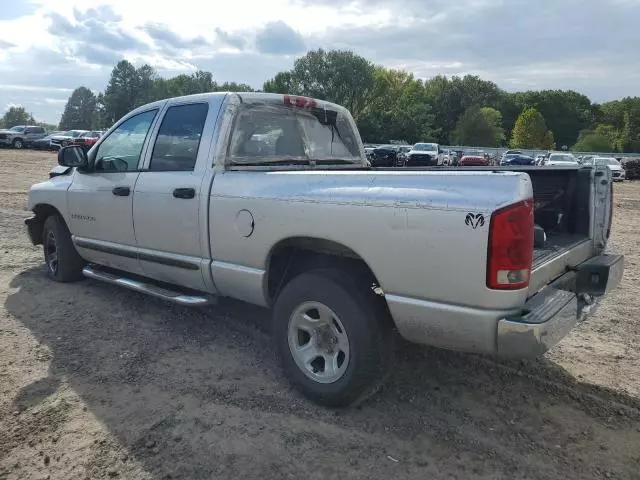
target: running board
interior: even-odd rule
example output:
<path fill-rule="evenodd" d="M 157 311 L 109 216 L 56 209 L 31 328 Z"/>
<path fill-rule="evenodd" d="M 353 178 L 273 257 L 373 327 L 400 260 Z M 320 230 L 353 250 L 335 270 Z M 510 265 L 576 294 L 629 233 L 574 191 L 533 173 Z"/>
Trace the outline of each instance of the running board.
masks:
<path fill-rule="evenodd" d="M 215 303 L 215 297 L 199 296 L 190 295 L 174 291 L 149 283 L 129 278 L 102 270 L 94 268 L 90 266 L 83 267 L 83 273 L 85 277 L 120 286 L 134 291 L 143 293 L 175 303 L 187 306 L 203 306 Z"/>

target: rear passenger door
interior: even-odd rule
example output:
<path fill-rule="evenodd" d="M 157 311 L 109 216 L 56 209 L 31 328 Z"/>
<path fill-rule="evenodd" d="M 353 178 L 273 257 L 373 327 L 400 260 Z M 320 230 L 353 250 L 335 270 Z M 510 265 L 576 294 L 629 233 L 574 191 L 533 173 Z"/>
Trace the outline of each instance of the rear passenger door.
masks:
<path fill-rule="evenodd" d="M 208 237 L 202 238 L 202 230 L 206 231 L 206 218 L 208 202 L 208 185 L 211 179 L 212 163 L 210 148 L 215 119 L 208 118 L 209 104 L 205 101 L 199 103 L 169 104 L 162 119 L 145 165 L 136 182 L 133 199 L 133 217 L 139 257 L 144 274 L 154 279 L 203 291 L 209 290 L 202 273 L 208 269 L 209 247 Z"/>

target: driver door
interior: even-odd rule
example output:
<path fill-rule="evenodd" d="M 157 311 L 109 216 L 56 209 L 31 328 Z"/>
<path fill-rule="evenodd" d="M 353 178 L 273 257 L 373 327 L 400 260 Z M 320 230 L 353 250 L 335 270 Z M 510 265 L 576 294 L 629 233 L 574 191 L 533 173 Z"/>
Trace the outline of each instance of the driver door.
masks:
<path fill-rule="evenodd" d="M 139 174 L 139 166 L 146 150 L 148 135 L 157 116 L 158 108 L 133 115 L 126 119 L 101 142 L 90 158 L 90 164 L 94 166 L 86 172 L 75 171 L 73 181 L 67 192 L 67 198 L 70 226 L 74 242 L 81 256 L 89 261 L 110 267 L 135 273 L 142 273 L 136 250 L 136 241 L 133 224 L 133 193 Z"/>

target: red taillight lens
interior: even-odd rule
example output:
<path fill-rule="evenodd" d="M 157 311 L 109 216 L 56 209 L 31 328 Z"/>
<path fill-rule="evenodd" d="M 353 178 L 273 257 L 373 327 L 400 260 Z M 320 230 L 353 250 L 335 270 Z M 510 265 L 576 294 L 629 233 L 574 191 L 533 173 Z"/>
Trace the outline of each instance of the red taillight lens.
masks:
<path fill-rule="evenodd" d="M 610 200 L 609 213 L 608 226 L 606 236 L 607 240 L 609 238 L 611 233 L 612 227 L 613 212 L 614 204 L 614 200 L 613 181 L 611 181 L 610 184 Z"/>
<path fill-rule="evenodd" d="M 527 287 L 529 283 L 533 255 L 534 235 L 533 200 L 527 200 L 503 208 L 493 213 L 490 223 L 489 236 L 487 270 L 487 286 L 492 289 L 518 289 Z"/>
<path fill-rule="evenodd" d="M 314 99 L 306 97 L 285 95 L 284 98 L 284 105 L 290 105 L 302 108 L 313 108 L 317 106 L 317 102 Z"/>

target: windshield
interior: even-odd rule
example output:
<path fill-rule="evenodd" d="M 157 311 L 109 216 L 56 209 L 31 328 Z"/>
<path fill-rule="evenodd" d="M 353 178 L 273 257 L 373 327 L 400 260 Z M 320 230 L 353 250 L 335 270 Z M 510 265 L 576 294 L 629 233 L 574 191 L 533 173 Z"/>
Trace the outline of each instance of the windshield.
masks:
<path fill-rule="evenodd" d="M 571 155 L 557 154 L 553 154 L 549 157 L 549 161 L 558 162 L 577 163 L 577 160 Z"/>
<path fill-rule="evenodd" d="M 620 164 L 616 159 L 608 158 L 595 158 L 594 161 L 596 165 L 601 166 L 611 165 L 612 166 L 620 166 Z"/>
<path fill-rule="evenodd" d="M 416 144 L 411 148 L 415 151 L 437 151 L 437 145 L 435 144 L 417 143 L 419 144 Z"/>
<path fill-rule="evenodd" d="M 344 110 L 333 110 L 317 107 L 301 109 L 285 105 L 255 103 L 257 104 L 246 104 L 238 114 L 229 149 L 229 158 L 232 164 L 278 163 L 319 161 L 341 163 L 362 163 L 359 145 L 349 114 Z"/>
<path fill-rule="evenodd" d="M 8 130 L 15 132 L 22 132 L 26 129 L 25 128 L 24 126 L 16 126 L 11 128 Z"/>

